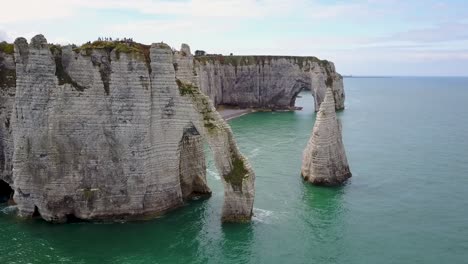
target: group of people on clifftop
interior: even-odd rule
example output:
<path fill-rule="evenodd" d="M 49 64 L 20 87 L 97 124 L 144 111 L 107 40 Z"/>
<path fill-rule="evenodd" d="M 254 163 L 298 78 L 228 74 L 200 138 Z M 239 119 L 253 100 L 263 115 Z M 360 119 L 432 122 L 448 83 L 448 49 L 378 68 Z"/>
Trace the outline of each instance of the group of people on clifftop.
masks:
<path fill-rule="evenodd" d="M 126 38 L 124 37 L 123 39 L 117 38 L 114 40 L 111 38 L 113 37 L 98 37 L 98 41 L 101 41 L 110 42 L 114 41 L 126 43 L 134 43 L 134 42 L 133 38 Z M 87 44 L 91 44 L 91 41 L 88 41 Z"/>

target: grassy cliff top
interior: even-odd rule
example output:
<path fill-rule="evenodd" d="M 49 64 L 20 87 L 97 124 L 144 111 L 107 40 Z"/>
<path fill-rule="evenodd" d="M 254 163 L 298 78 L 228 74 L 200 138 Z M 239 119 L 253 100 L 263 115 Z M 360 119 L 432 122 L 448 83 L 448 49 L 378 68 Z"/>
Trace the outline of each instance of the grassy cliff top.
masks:
<path fill-rule="evenodd" d="M 2 52 L 8 54 L 13 54 L 14 52 L 14 45 L 12 43 L 8 43 L 4 41 L 2 42 L 0 42 L 0 52 Z"/>
<path fill-rule="evenodd" d="M 121 41 L 105 41 L 97 40 L 99 41 L 89 42 L 78 47 L 73 50 L 76 52 L 86 51 L 84 53 L 89 54 L 92 50 L 97 49 L 105 50 L 109 52 L 113 50 L 119 53 L 137 53 L 145 55 L 145 54 L 149 54 L 149 50 L 150 46 L 135 42 Z"/>
<path fill-rule="evenodd" d="M 256 56 L 237 56 L 232 55 L 228 56 L 218 55 L 205 55 L 203 56 L 195 56 L 194 59 L 204 64 L 208 63 L 212 63 L 229 64 L 234 66 L 255 65 L 263 65 L 267 62 L 271 62 L 273 60 L 283 59 L 292 60 L 301 67 L 304 65 L 304 62 L 315 62 L 323 66 L 327 66 L 330 62 L 326 60 L 321 60 L 316 57 L 310 56 Z"/>

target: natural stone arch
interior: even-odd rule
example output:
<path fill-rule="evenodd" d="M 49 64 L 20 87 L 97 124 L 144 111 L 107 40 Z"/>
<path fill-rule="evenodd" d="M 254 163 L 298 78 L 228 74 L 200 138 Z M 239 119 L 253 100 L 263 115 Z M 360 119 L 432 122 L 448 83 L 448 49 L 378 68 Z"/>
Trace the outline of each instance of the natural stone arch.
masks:
<path fill-rule="evenodd" d="M 292 90 L 291 91 L 290 102 L 289 107 L 292 109 L 296 108 L 295 107 L 295 103 L 296 99 L 299 94 L 300 93 L 305 90 L 309 90 L 312 91 L 311 83 L 303 80 L 297 80 L 293 86 Z M 312 92 L 312 96 L 314 97 L 314 95 Z"/>
<path fill-rule="evenodd" d="M 339 110 L 344 108 L 344 101 L 343 78 L 336 71 L 333 63 L 325 60 L 320 60 L 314 57 L 265 56 L 227 56 L 209 55 L 209 56 L 195 56 L 195 67 L 200 90 L 211 98 L 216 105 L 226 105 L 244 108 L 254 108 L 278 110 L 290 110 L 293 106 L 295 96 L 303 86 L 311 90 L 314 97 L 315 112 L 319 110 L 320 105 L 324 98 L 327 87 L 331 87 L 335 96 L 335 109 Z"/>
<path fill-rule="evenodd" d="M 248 161 L 240 152 L 234 139 L 232 131 L 226 122 L 215 109 L 212 102 L 207 96 L 200 92 L 198 88 L 192 84 L 177 80 L 180 94 L 184 97 L 188 97 L 196 110 L 195 112 L 197 120 L 194 120 L 194 126 L 206 140 L 213 153 L 215 164 L 223 182 L 224 190 L 224 202 L 222 216 L 222 220 L 226 222 L 236 222 L 249 221 L 252 216 L 254 197 L 254 185 L 255 175 Z"/>
<path fill-rule="evenodd" d="M 178 67 L 179 71 L 175 71 L 174 54 L 170 47 L 161 43 L 153 44 L 149 50 L 149 61 L 136 54 L 121 53 L 119 59 L 111 52 L 111 72 L 107 90 L 98 67 L 93 65 L 93 56 L 98 53 L 94 48 L 77 50 L 65 49 L 54 55 L 44 36 L 35 36 L 29 45 L 25 39 L 18 39 L 15 43 L 15 54 L 18 85 L 12 122 L 15 133 L 13 138 L 15 150 L 13 157 L 16 168 L 12 178 L 19 215 L 29 217 L 38 214 L 47 221 L 64 222 L 71 217 L 87 220 L 141 219 L 154 216 L 183 205 L 183 196 L 191 194 L 182 190 L 180 184 L 180 167 L 185 165 L 179 156 L 193 148 L 180 145 L 185 133 L 194 144 L 193 149 L 202 149 L 202 137 L 207 141 L 214 153 L 216 166 L 223 179 L 225 190 L 223 217 L 224 221 L 238 221 L 251 220 L 253 204 L 255 176 L 246 159 L 240 154 L 229 127 L 215 110 L 211 102 L 196 89 L 177 84 L 178 74 L 194 75 L 193 69 L 179 61 Z M 183 130 L 185 125 L 196 128 L 200 136 Z M 68 77 L 65 83 L 60 82 L 61 66 Z M 62 56 L 62 66 L 59 59 L 53 56 Z M 183 58 L 192 59 L 184 52 Z M 75 59 L 67 61 L 71 54 Z"/>

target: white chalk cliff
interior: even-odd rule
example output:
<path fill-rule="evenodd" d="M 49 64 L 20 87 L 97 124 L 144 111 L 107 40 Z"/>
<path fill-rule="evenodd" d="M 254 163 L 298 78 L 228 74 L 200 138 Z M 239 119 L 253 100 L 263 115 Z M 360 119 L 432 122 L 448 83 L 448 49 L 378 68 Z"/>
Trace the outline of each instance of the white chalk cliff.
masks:
<path fill-rule="evenodd" d="M 239 152 L 230 128 L 217 112 L 208 97 L 202 94 L 196 86 L 196 78 L 193 74 L 193 58 L 186 46 L 183 52 L 175 52 L 165 44 L 159 43 L 149 46 L 133 43 L 106 43 L 75 48 L 51 46 L 42 35 L 37 35 L 29 43 L 21 37 L 15 41 L 14 56 L 16 71 L 16 83 L 5 82 L 6 90 L 1 96 L 7 110 L 2 112 L 2 118 L 11 112 L 8 128 L 2 123 L 2 155 L 2 178 L 14 189 L 14 200 L 21 216 L 32 216 L 35 212 L 48 221 L 65 222 L 69 217 L 92 220 L 147 218 L 183 205 L 185 199 L 193 195 L 211 194 L 207 185 L 203 141 L 207 142 L 214 153 L 216 165 L 224 182 L 225 198 L 222 215 L 224 221 L 249 221 L 252 215 L 255 176 L 247 159 Z M 177 73 L 174 65 L 176 60 L 181 64 Z M 6 94 L 13 89 L 14 99 Z M 12 68 L 10 60 L 3 68 Z"/>
<path fill-rule="evenodd" d="M 311 90 L 314 99 L 316 112 L 324 98 L 327 87 L 331 87 L 334 95 L 336 110 L 343 109 L 345 97 L 342 76 L 336 72 L 335 67 L 332 62 L 314 57 L 272 56 L 218 56 L 212 55 L 210 56 L 195 56 L 196 72 L 198 76 L 199 86 L 204 93 L 208 95 L 216 105 L 230 105 L 242 107 L 279 110 L 294 109 L 296 96 L 303 90 Z"/>
<path fill-rule="evenodd" d="M 70 218 L 93 220 L 137 219 L 151 217 L 180 206 L 190 197 L 211 194 L 206 178 L 206 168 L 203 145 L 207 143 L 214 154 L 216 166 L 222 178 L 225 198 L 222 215 L 223 221 L 249 221 L 252 215 L 255 175 L 247 159 L 240 153 L 229 125 L 221 117 L 214 107 L 221 104 L 255 108 L 292 109 L 298 92 L 309 88 L 314 95 L 316 110 L 321 106 L 327 86 L 331 87 L 333 111 L 344 107 L 343 79 L 335 70 L 333 63 L 312 57 L 260 56 L 193 56 L 188 45 L 183 44 L 180 51 L 173 50 L 165 43 L 155 43 L 150 46 L 132 42 L 93 42 L 79 47 L 50 45 L 42 35 L 36 35 L 29 44 L 24 38 L 19 38 L 7 49 L 0 47 L 0 179 L 14 190 L 13 200 L 17 205 L 21 216 L 39 215 L 47 221 L 63 222 Z"/>

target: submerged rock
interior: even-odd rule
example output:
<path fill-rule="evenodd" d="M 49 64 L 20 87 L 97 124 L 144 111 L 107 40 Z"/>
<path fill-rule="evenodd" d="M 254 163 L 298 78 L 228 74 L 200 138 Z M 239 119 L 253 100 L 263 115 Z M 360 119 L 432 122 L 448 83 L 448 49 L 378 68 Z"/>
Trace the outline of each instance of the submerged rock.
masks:
<path fill-rule="evenodd" d="M 1 111 L 0 142 L 0 178 L 12 187 L 19 216 L 39 215 L 47 221 L 64 222 L 68 219 L 106 220 L 134 219 L 151 217 L 184 204 L 184 199 L 212 193 L 207 185 L 203 143 L 207 142 L 214 154 L 216 166 L 222 176 L 225 189 L 225 198 L 222 217 L 226 221 L 247 221 L 251 219 L 254 199 L 254 173 L 248 161 L 240 152 L 228 124 L 220 117 L 209 98 L 199 90 L 189 46 L 184 45 L 181 52 L 173 51 L 167 44 L 159 43 L 148 46 L 131 42 L 94 42 L 79 47 L 50 45 L 42 35 L 37 35 L 29 43 L 23 38 L 16 39 L 14 55 L 0 55 L 2 69 L 17 69 L 2 80 L 0 99 L 6 109 Z M 11 83 L 10 76 L 17 79 Z"/>
<path fill-rule="evenodd" d="M 341 125 L 336 116 L 334 98 L 332 90 L 328 87 L 325 98 L 319 109 L 310 139 L 303 153 L 303 159 L 301 172 L 304 179 L 316 185 L 324 185 L 329 186 L 340 185 L 352 176 L 349 167 L 342 139 Z"/>

